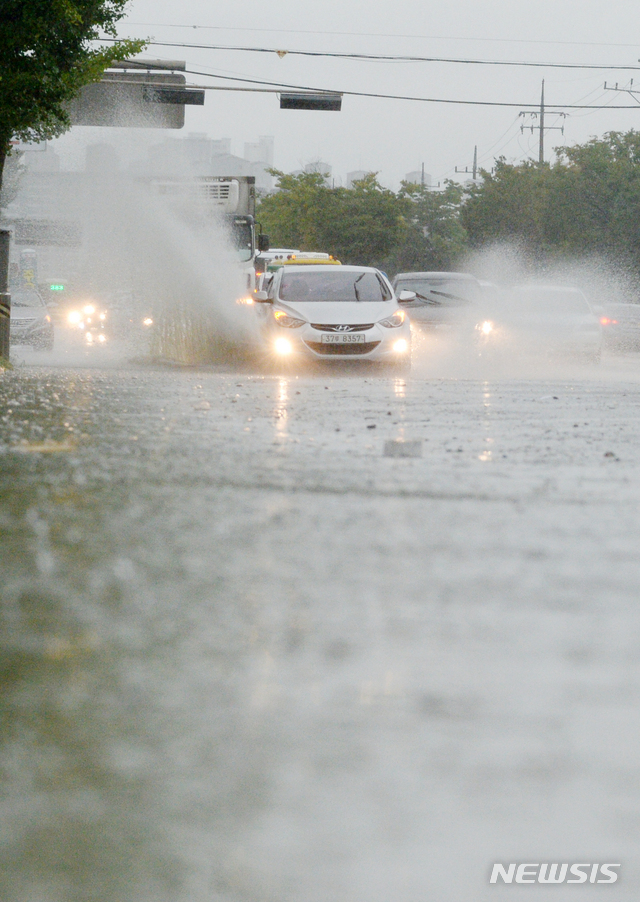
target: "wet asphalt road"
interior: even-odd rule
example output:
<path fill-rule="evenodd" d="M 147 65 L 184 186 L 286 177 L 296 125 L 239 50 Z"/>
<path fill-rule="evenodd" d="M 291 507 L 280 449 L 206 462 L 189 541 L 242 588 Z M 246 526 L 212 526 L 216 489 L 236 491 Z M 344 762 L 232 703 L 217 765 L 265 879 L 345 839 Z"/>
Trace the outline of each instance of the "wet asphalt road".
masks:
<path fill-rule="evenodd" d="M 491 887 L 487 878 L 493 861 L 621 861 L 621 881 L 613 887 L 589 886 L 580 899 L 638 900 L 640 817 L 638 701 L 640 693 L 640 360 L 627 358 L 549 373 L 467 373 L 456 379 L 446 365 L 419 365 L 409 377 L 345 370 L 265 375 L 243 367 L 188 370 L 126 364 L 111 358 L 25 354 L 0 379 L 0 497 L 3 694 L 0 761 L 6 780 L 0 815 L 5 897 L 15 902 L 151 901 L 207 902 L 404 902 L 577 897 L 572 887 Z"/>

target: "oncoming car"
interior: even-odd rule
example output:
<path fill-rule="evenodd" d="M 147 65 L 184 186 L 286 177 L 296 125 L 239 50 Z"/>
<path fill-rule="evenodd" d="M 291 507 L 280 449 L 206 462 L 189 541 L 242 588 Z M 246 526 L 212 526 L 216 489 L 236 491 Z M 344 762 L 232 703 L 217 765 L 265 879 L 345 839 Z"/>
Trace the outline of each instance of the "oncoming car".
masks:
<path fill-rule="evenodd" d="M 105 309 L 91 300 L 75 307 L 67 312 L 66 321 L 71 330 L 81 337 L 83 342 L 89 345 L 100 345 L 106 343 L 106 327 L 107 313 Z"/>
<path fill-rule="evenodd" d="M 469 274 L 456 272 L 406 272 L 397 274 L 393 282 L 395 292 L 407 290 L 415 293 L 415 300 L 408 305 L 408 312 L 414 326 L 428 330 L 462 325 L 471 313 L 474 307 L 483 301 L 483 290 L 479 281 Z"/>
<path fill-rule="evenodd" d="M 408 317 L 401 308 L 388 280 L 378 270 L 369 267 L 347 266 L 304 265 L 283 267 L 275 273 L 268 290 L 257 292 L 255 300 L 264 305 L 263 339 L 268 350 L 278 358 L 338 361 L 347 359 L 375 361 L 409 369 L 411 356 L 411 335 Z M 406 302 L 413 299 L 414 295 L 408 291 L 399 299 Z"/>
<path fill-rule="evenodd" d="M 511 287 L 502 293 L 500 304 L 487 312 L 487 316 L 479 320 L 476 326 L 479 338 L 486 348 L 511 347 L 514 351 L 544 356 L 574 358 L 595 363 L 600 362 L 603 340 L 601 323 L 582 291 L 578 287 L 538 283 L 529 283 Z"/>

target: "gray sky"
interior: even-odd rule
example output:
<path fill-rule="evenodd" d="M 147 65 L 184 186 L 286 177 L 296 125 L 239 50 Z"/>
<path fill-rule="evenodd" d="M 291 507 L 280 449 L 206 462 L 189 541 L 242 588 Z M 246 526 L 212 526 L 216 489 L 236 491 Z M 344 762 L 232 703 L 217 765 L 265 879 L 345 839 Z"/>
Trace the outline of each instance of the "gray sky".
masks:
<path fill-rule="evenodd" d="M 152 37 L 156 40 L 276 49 L 449 57 L 460 59 L 498 60 L 574 64 L 638 66 L 638 73 L 622 69 L 601 70 L 467 65 L 433 62 L 355 61 L 176 47 L 150 47 L 145 55 L 187 61 L 188 67 L 203 72 L 332 89 L 450 99 L 515 103 L 513 108 L 438 104 L 345 96 L 341 113 L 280 111 L 276 95 L 207 91 L 204 108 L 188 107 L 185 129 L 175 135 L 205 131 L 211 138 L 230 137 L 233 152 L 241 155 L 244 143 L 268 134 L 275 137 L 275 166 L 290 171 L 319 158 L 330 163 L 336 179 L 355 169 L 379 170 L 381 183 L 396 188 L 405 174 L 423 164 L 435 181 L 454 176 L 454 167 L 471 166 L 476 143 L 481 164 L 489 166 L 498 153 L 513 161 L 538 156 L 538 132 L 520 132 L 519 104 L 539 104 L 542 77 L 548 105 L 589 103 L 598 106 L 636 103 L 629 94 L 603 91 L 603 83 L 627 85 L 634 74 L 640 91 L 640 49 L 637 1 L 619 0 L 614 4 L 593 0 L 541 0 L 523 5 L 510 0 L 487 2 L 397 0 L 391 3 L 333 0 L 314 3 L 254 0 L 225 4 L 202 0 L 133 0 L 119 30 L 122 36 Z M 607 131 L 640 128 L 640 103 L 637 110 L 566 110 L 565 133 L 550 131 L 545 138 L 548 160 L 555 145 L 580 143 Z M 192 84 L 223 84 L 217 80 L 189 75 Z M 548 126 L 563 124 L 556 114 L 547 115 Z"/>

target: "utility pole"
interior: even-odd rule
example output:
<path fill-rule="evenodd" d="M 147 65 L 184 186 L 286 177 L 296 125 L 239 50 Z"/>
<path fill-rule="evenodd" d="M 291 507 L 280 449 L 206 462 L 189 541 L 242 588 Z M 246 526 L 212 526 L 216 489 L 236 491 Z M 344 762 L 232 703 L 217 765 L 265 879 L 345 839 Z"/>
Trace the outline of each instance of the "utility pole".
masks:
<path fill-rule="evenodd" d="M 634 80 L 632 79 L 627 87 L 619 87 L 618 83 L 615 84 L 615 86 L 609 86 L 605 81 L 604 86 L 604 90 L 614 91 L 619 92 L 623 92 L 629 94 L 638 104 L 640 101 L 637 97 L 640 93 L 640 91 L 633 89 Z"/>
<path fill-rule="evenodd" d="M 11 300 L 9 292 L 9 264 L 10 232 L 6 230 L 0 230 L 0 358 L 8 362 L 10 353 L 10 320 Z"/>
<path fill-rule="evenodd" d="M 539 165 L 542 166 L 544 162 L 544 115 L 545 111 L 544 100 L 544 78 L 542 82 L 541 96 L 540 113 L 539 140 Z"/>
<path fill-rule="evenodd" d="M 564 134 L 564 124 L 561 126 L 545 126 L 545 115 L 548 111 L 545 104 L 545 94 L 544 90 L 545 84 L 544 79 L 542 81 L 540 107 L 539 112 L 534 113 L 524 112 L 520 112 L 519 117 L 529 116 L 532 120 L 538 119 L 539 124 L 535 125 L 521 125 L 521 132 L 524 132 L 525 128 L 533 131 L 539 128 L 539 142 L 538 163 L 541 167 L 544 163 L 544 141 L 545 131 L 558 130 Z M 565 119 L 567 114 L 563 112 L 559 111 L 555 114 Z"/>
<path fill-rule="evenodd" d="M 456 165 L 455 172 L 459 174 L 472 174 L 473 181 L 475 182 L 477 178 L 478 163 L 477 160 L 478 155 L 477 152 L 477 144 L 474 148 L 473 166 L 471 170 L 467 167 L 464 169 L 459 169 Z"/>

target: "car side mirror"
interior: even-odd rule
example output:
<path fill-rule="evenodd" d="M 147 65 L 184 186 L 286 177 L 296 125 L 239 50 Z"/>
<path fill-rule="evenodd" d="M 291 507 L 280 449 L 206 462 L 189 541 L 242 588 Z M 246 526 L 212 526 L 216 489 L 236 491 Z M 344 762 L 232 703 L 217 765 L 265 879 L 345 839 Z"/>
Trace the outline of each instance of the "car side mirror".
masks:
<path fill-rule="evenodd" d="M 406 290 L 402 290 L 397 297 L 398 302 L 399 304 L 406 303 L 410 303 L 416 299 L 416 293 L 412 291 Z"/>
<path fill-rule="evenodd" d="M 262 290 L 259 290 L 254 293 L 254 300 L 258 303 L 273 303 L 272 299 L 270 299 L 266 291 Z"/>
<path fill-rule="evenodd" d="M 269 236 L 261 233 L 258 237 L 258 251 L 263 252 L 269 251 L 270 245 L 270 240 Z"/>

